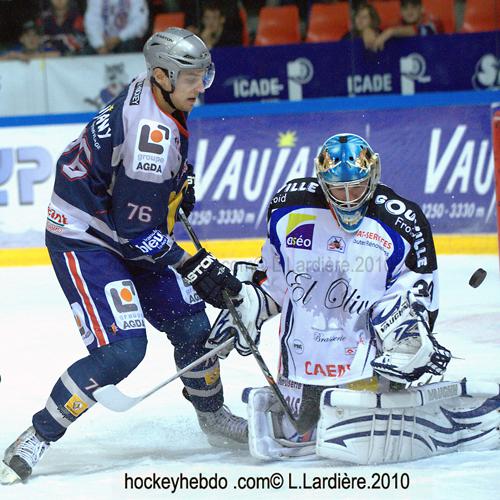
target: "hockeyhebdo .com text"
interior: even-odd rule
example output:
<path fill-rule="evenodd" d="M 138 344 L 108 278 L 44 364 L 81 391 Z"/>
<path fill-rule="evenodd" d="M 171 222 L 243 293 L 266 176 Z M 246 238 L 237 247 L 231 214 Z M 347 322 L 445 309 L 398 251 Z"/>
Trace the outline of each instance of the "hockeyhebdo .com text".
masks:
<path fill-rule="evenodd" d="M 208 490 L 217 491 L 259 490 L 264 491 L 280 490 L 284 491 L 301 490 L 331 491 L 374 490 L 406 490 L 410 487 L 411 479 L 408 473 L 380 473 L 376 472 L 364 475 L 352 475 L 346 472 L 335 472 L 325 475 L 318 475 L 305 472 L 294 471 L 286 473 L 275 472 L 265 475 L 242 475 L 235 477 L 227 477 L 221 473 L 207 474 L 200 473 L 191 475 L 181 473 L 174 475 L 163 475 L 155 473 L 145 476 L 134 476 L 124 473 L 124 490 L 161 490 L 168 491 L 172 494 L 178 493 L 182 495 L 186 491 L 204 491 Z"/>

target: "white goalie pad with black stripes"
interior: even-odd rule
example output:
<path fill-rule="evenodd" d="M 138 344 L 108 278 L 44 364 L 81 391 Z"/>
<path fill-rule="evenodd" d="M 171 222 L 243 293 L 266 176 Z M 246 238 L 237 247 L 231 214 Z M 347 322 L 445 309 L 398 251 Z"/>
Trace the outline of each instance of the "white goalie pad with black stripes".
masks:
<path fill-rule="evenodd" d="M 316 454 L 323 457 L 358 464 L 373 464 L 394 463 L 415 460 L 458 451 L 480 451 L 500 448 L 500 396 L 499 383 L 473 382 L 464 379 L 458 382 L 439 382 L 396 392 L 376 393 L 335 388 L 323 391 L 321 401 L 321 415 L 317 430 Z"/>

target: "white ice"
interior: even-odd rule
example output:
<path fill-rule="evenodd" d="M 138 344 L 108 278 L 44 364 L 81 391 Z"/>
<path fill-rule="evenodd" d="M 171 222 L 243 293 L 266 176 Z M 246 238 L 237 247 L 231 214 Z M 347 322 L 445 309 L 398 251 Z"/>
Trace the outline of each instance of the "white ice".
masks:
<path fill-rule="evenodd" d="M 457 453 L 405 464 L 373 467 L 360 467 L 320 460 L 302 460 L 291 462 L 259 462 L 243 451 L 230 451 L 211 448 L 199 429 L 191 405 L 181 396 L 181 381 L 176 381 L 126 413 L 113 413 L 97 405 L 70 428 L 64 438 L 51 446 L 27 483 L 0 487 L 0 499 L 109 499 L 190 498 L 203 500 L 213 498 L 339 498 L 483 499 L 497 498 L 500 490 L 500 451 Z M 0 451 L 6 447 L 30 424 L 32 414 L 42 408 L 56 379 L 73 362 L 86 354 L 69 308 L 50 267 L 0 268 Z M 440 260 L 441 309 L 436 328 L 440 342 L 452 349 L 455 358 L 450 365 L 447 378 L 451 380 L 464 377 L 500 382 L 500 283 L 497 256 L 442 256 Z M 304 473 L 309 483 L 317 476 L 326 477 L 338 473 L 365 477 L 369 482 L 373 473 L 409 473 L 411 485 L 406 489 L 356 491 L 306 490 L 283 488 L 276 490 L 238 490 L 234 488 L 239 477 L 268 476 L 276 472 L 283 474 L 286 483 L 290 474 L 294 485 L 300 484 Z M 148 351 L 145 361 L 120 386 L 127 394 L 138 395 L 174 373 L 171 346 L 161 333 L 150 329 Z M 261 386 L 266 384 L 254 360 L 232 353 L 222 366 L 226 402 L 235 413 L 243 415 L 247 409 L 240 399 L 241 390 L 248 386 Z M 222 490 L 181 490 L 172 495 L 171 490 L 125 490 L 124 477 L 126 473 L 130 476 L 156 475 L 161 476 L 217 476 L 227 479 L 228 487 Z M 277 360 L 277 335 L 275 322 L 265 327 L 260 348 L 269 366 L 275 369 Z M 479 266 L 489 271 L 485 282 L 475 290 L 468 285 L 469 276 Z M 212 308 L 209 313 L 213 319 L 216 313 Z"/>

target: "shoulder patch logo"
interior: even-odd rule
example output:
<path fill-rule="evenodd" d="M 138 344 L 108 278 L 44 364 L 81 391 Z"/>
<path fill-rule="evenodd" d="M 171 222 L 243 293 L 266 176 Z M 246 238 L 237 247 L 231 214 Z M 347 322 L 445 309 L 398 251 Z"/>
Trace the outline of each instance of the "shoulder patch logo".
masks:
<path fill-rule="evenodd" d="M 166 126 L 156 123 L 151 124 L 146 124 L 142 125 L 139 135 L 139 151 L 161 155 L 165 149 L 164 141 L 168 141 L 170 134 L 170 130 Z"/>
<path fill-rule="evenodd" d="M 140 80 L 135 84 L 132 95 L 129 102 L 130 105 L 139 105 L 144 84 L 144 80 Z"/>
<path fill-rule="evenodd" d="M 293 213 L 289 215 L 286 231 L 286 247 L 308 250 L 312 249 L 314 229 L 314 221 L 316 220 L 316 216 L 304 214 Z"/>

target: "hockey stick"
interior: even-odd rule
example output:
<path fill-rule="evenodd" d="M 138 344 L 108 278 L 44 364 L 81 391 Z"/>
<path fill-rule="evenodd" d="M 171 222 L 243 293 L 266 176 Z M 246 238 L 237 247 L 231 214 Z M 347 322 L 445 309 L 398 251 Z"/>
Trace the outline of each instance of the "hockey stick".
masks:
<path fill-rule="evenodd" d="M 220 345 L 205 354 L 177 372 L 166 380 L 147 392 L 139 396 L 135 397 L 128 396 L 121 392 L 116 385 L 111 384 L 97 389 L 93 392 L 94 399 L 110 410 L 118 412 L 124 412 L 136 405 L 171 382 L 205 361 L 216 355 L 216 354 L 232 344 L 234 339 L 230 338 Z"/>
<path fill-rule="evenodd" d="M 302 434 L 310 429 L 309 425 L 307 429 L 302 429 L 300 419 L 296 419 L 292 413 L 285 399 L 271 373 L 260 353 L 255 343 L 242 321 L 227 291 L 223 289 L 222 293 L 226 306 L 248 345 L 270 387 L 277 398 L 282 408 L 299 434 Z M 179 217 L 197 250 L 202 248 L 201 244 L 194 231 L 189 221 L 181 209 L 179 212 Z"/>

